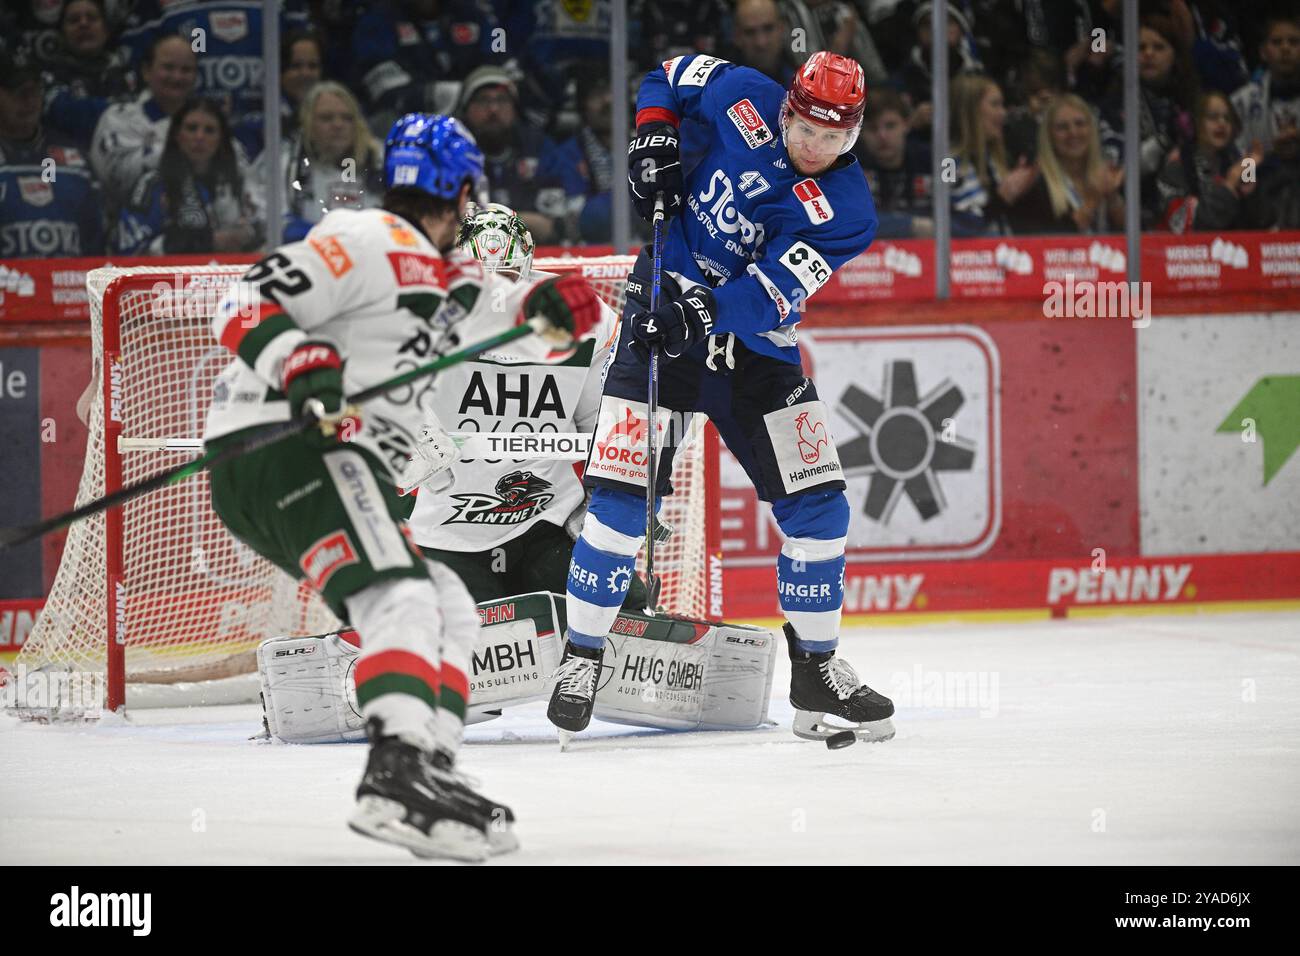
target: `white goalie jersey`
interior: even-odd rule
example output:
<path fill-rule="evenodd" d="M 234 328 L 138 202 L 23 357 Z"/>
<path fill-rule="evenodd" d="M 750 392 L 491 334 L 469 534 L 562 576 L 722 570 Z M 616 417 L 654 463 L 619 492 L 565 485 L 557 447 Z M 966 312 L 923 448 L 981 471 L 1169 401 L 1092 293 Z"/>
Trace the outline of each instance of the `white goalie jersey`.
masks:
<path fill-rule="evenodd" d="M 430 402 L 442 427 L 449 432 L 542 434 L 592 431 L 598 414 L 603 370 L 619 326 L 619 315 L 602 302 L 602 322 L 570 351 L 553 351 L 539 338 L 522 339 L 446 370 L 429 383 Z M 542 521 L 562 526 L 585 498 L 575 461 L 552 459 L 461 459 L 452 464 L 452 486 L 440 495 L 421 490 L 409 523 L 416 544 L 436 549 L 480 553 L 518 536 Z M 532 272 L 528 283 L 548 277 L 545 273 Z"/>
<path fill-rule="evenodd" d="M 426 237 L 400 217 L 379 209 L 330 211 L 301 241 L 282 246 L 253 267 L 224 295 L 212 319 L 215 338 L 239 356 L 216 378 L 204 438 L 211 439 L 256 425 L 288 420 L 289 406 L 280 390 L 282 362 L 304 340 L 317 337 L 334 343 L 344 361 L 344 386 L 348 395 L 430 362 L 444 353 L 503 332 L 522 321 L 522 303 L 536 282 L 514 283 L 485 271 L 474 258 L 458 252 L 444 259 Z M 362 427 L 353 441 L 378 454 L 396 476 L 413 453 L 422 424 L 430 418 L 434 378 L 405 385 L 366 403 L 362 411 Z M 542 340 L 529 340 L 531 347 L 544 353 L 549 347 Z"/>

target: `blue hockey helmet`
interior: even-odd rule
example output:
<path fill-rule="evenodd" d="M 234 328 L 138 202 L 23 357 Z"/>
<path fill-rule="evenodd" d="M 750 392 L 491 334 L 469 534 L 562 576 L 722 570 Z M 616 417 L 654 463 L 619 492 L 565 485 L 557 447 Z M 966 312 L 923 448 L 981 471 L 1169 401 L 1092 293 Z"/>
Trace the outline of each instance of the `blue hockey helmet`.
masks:
<path fill-rule="evenodd" d="M 486 182 L 484 174 L 484 156 L 469 130 L 458 119 L 442 115 L 422 113 L 409 113 L 397 120 L 389 131 L 385 144 L 385 183 L 386 187 L 413 186 L 444 199 L 456 199 L 465 180 L 471 182 L 471 198 L 486 202 Z"/>

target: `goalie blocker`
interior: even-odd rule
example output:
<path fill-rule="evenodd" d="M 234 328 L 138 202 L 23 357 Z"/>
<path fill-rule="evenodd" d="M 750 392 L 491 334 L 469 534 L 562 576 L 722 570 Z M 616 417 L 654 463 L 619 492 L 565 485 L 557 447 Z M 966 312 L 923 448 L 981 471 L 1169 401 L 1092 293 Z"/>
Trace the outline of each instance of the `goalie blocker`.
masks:
<path fill-rule="evenodd" d="M 610 632 L 595 701 L 595 717 L 611 722 L 675 730 L 753 729 L 766 723 L 778 640 L 766 629 L 622 611 Z M 353 670 L 359 652 L 354 631 L 318 636 L 274 638 L 259 645 L 257 657 L 266 733 L 288 743 L 317 743 L 365 740 L 364 723 L 356 704 Z M 563 596 L 539 592 L 482 603 L 477 607 L 481 626 L 473 653 L 468 723 L 492 719 L 504 708 L 549 697 L 548 677 L 561 661 L 565 620 Z"/>

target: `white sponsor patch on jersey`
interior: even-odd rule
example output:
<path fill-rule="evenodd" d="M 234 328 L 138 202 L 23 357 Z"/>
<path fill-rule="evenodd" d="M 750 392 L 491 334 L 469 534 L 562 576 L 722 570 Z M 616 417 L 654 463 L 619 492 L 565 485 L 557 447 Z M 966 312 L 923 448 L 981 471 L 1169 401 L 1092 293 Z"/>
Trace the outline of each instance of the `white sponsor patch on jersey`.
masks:
<path fill-rule="evenodd" d="M 670 87 L 674 84 L 675 74 L 681 63 L 685 58 L 685 56 L 677 56 L 663 63 L 663 68 L 667 77 Z"/>
<path fill-rule="evenodd" d="M 647 441 L 648 409 L 645 403 L 604 395 L 601 400 L 600 411 L 585 475 L 628 484 L 644 492 L 648 471 Z M 656 419 L 657 444 L 661 452 L 667 441 L 680 443 L 689 425 L 690 416 L 660 405 Z"/>
<path fill-rule="evenodd" d="M 797 241 L 778 259 L 794 276 L 811 297 L 831 276 L 832 271 L 820 254 L 805 242 Z"/>
<path fill-rule="evenodd" d="M 355 451 L 341 450 L 325 453 L 323 460 L 331 476 L 340 499 L 357 535 L 361 551 L 369 560 L 372 568 L 376 570 L 409 566 L 413 563 L 412 554 L 396 522 L 389 516 L 383 496 L 365 458 Z"/>
<path fill-rule="evenodd" d="M 741 175 L 738 184 L 739 191 L 748 198 L 752 198 L 770 189 L 770 184 L 758 171 L 747 171 Z"/>
<path fill-rule="evenodd" d="M 323 537 L 308 549 L 300 559 L 299 563 L 306 577 L 318 591 L 323 589 L 332 575 L 342 567 L 360 562 L 349 536 L 345 530 L 339 530 Z"/>
<path fill-rule="evenodd" d="M 820 400 L 798 404 L 766 414 L 764 420 L 787 495 L 828 482 L 843 480 L 843 470 L 829 429 L 827 408 Z"/>
<path fill-rule="evenodd" d="M 395 280 L 399 286 L 430 286 L 440 289 L 444 283 L 439 273 L 442 260 L 426 254 L 415 252 L 390 252 L 386 256 L 392 269 Z"/>
<path fill-rule="evenodd" d="M 771 142 L 773 138 L 772 133 L 750 100 L 746 98 L 732 105 L 727 111 L 729 117 L 750 149 L 753 149 Z"/>
<path fill-rule="evenodd" d="M 796 183 L 793 188 L 795 195 L 800 201 L 811 222 L 815 224 L 820 224 L 830 221 L 834 215 L 833 210 L 827 198 L 814 179 L 809 178 Z"/>
<path fill-rule="evenodd" d="M 700 56 L 693 61 L 677 82 L 677 86 L 696 86 L 703 87 L 707 82 L 712 72 L 720 65 L 730 61 L 716 57 L 706 57 Z"/>

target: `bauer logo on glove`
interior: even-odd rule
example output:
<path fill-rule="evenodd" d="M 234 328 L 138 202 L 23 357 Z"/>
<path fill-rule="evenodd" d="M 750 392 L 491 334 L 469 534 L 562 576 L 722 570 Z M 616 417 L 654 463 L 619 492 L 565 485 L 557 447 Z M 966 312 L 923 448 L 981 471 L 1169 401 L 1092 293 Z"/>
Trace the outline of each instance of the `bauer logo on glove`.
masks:
<path fill-rule="evenodd" d="M 629 346 L 643 361 L 647 361 L 650 347 L 658 347 L 665 358 L 674 360 L 711 334 L 715 322 L 716 304 L 712 292 L 703 286 L 697 286 L 681 297 L 654 310 L 636 313 L 629 318 L 633 340 Z"/>

